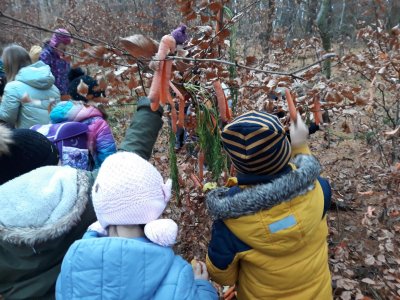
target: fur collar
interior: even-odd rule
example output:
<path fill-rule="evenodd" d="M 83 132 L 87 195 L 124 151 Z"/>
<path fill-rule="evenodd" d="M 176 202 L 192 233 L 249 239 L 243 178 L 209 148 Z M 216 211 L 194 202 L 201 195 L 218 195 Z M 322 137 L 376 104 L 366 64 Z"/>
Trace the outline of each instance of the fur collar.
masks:
<path fill-rule="evenodd" d="M 247 188 L 240 192 L 231 196 L 227 195 L 229 188 L 220 188 L 209 192 L 206 198 L 208 210 L 214 219 L 218 219 L 237 218 L 244 215 L 250 215 L 258 212 L 262 210 L 270 209 L 275 206 L 283 202 L 288 201 L 298 196 L 306 193 L 310 190 L 314 188 L 314 183 L 321 171 L 321 166 L 315 157 L 310 155 L 297 155 L 293 161 L 297 169 L 269 183 L 257 185 L 253 187 Z"/>
<path fill-rule="evenodd" d="M 91 180 L 90 173 L 85 171 L 73 169 L 69 167 L 62 167 L 52 166 L 37 169 L 16 178 L 0 186 L 0 204 L 2 208 L 0 211 L 0 240 L 9 243 L 19 245 L 23 244 L 31 246 L 59 237 L 68 231 L 80 221 L 81 216 L 86 208 L 90 195 Z"/>

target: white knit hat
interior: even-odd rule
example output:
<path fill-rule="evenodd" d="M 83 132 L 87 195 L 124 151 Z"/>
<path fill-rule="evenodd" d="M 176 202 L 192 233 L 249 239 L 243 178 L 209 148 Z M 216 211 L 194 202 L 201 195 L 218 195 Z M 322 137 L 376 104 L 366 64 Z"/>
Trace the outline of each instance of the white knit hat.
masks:
<path fill-rule="evenodd" d="M 177 233 L 177 225 L 172 220 L 164 222 L 156 221 L 164 210 L 171 196 L 171 180 L 167 180 L 165 184 L 161 175 L 154 166 L 136 154 L 128 152 L 119 152 L 108 157 L 103 163 L 100 169 L 92 189 L 92 198 L 95 211 L 99 222 L 104 229 L 111 225 L 133 225 L 146 224 L 145 231 L 146 236 L 155 243 L 165 246 L 172 245 L 175 241 Z"/>

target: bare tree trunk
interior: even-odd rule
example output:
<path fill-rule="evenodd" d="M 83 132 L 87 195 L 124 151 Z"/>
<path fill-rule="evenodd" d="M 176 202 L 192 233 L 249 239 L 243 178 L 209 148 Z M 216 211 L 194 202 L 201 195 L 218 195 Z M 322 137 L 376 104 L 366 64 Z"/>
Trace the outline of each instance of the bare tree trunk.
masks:
<path fill-rule="evenodd" d="M 166 11 L 164 6 L 163 8 L 163 1 L 158 0 L 154 0 L 153 3 L 153 25 L 153 38 L 157 39 L 157 40 L 161 39 L 163 35 L 168 33 L 168 28 L 166 22 Z"/>
<path fill-rule="evenodd" d="M 265 4 L 264 8 L 261 14 L 261 23 L 262 33 L 259 34 L 259 36 L 264 53 L 268 53 L 268 45 L 269 41 L 271 38 L 273 30 L 273 23 L 275 15 L 275 0 L 267 0 Z"/>
<path fill-rule="evenodd" d="M 339 25 L 339 29 L 340 33 L 342 33 L 343 27 L 343 22 L 345 13 L 346 5 L 346 0 L 343 0 L 342 5 L 342 9 L 340 21 Z"/>
<path fill-rule="evenodd" d="M 317 18 L 317 23 L 322 41 L 323 48 L 327 52 L 331 51 L 331 33 L 330 29 L 331 21 L 331 10 L 332 12 L 331 0 L 322 0 L 320 9 Z M 326 59 L 323 64 L 323 72 L 328 79 L 331 77 L 331 63 L 330 59 Z"/>
<path fill-rule="evenodd" d="M 313 31 L 313 27 L 314 23 L 317 18 L 317 11 L 318 1 L 316 0 L 308 0 L 307 3 L 308 7 L 307 11 L 306 28 L 306 33 L 310 35 L 312 35 Z"/>
<path fill-rule="evenodd" d="M 391 3 L 390 13 L 388 19 L 388 28 L 390 29 L 400 23 L 400 1 L 398 0 L 392 0 Z"/>

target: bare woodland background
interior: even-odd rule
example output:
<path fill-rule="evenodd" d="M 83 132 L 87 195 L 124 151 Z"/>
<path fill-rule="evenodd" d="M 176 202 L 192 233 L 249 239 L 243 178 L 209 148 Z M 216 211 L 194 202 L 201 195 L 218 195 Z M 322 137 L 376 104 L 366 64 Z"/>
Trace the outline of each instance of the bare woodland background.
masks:
<path fill-rule="evenodd" d="M 298 107 L 307 117 L 315 111 L 318 100 L 329 118 L 321 131 L 310 137 L 311 148 L 324 166 L 324 175 L 330 178 L 333 191 L 333 201 L 328 220 L 330 226 L 329 245 L 334 294 L 336 299 L 400 299 L 400 144 L 400 0 L 248 0 L 215 1 L 201 0 L 111 0 L 107 1 L 79 0 L 0 0 L 0 47 L 14 41 L 28 48 L 49 38 L 53 29 L 65 26 L 73 35 L 75 41 L 69 50 L 73 64 L 85 66 L 94 75 L 107 78 L 110 120 L 117 141 L 121 139 L 132 114 L 136 96 L 145 94 L 152 77 L 147 61 L 128 56 L 120 43 L 120 38 L 136 34 L 141 34 L 158 40 L 181 23 L 188 25 L 190 57 L 204 58 L 211 61 L 175 61 L 174 81 L 198 107 L 206 108 L 205 103 L 211 103 L 210 113 L 217 117 L 215 96 L 210 83 L 218 77 L 230 87 L 236 115 L 250 109 L 268 109 L 269 100 L 266 95 L 280 85 L 290 88 L 297 99 Z M 200 136 L 200 141 L 189 145 L 176 155 L 173 150 L 173 138 L 167 125 L 163 128 L 154 150 L 153 162 L 165 177 L 174 175 L 179 186 L 175 191 L 175 197 L 165 214 L 179 222 L 180 240 L 175 250 L 189 260 L 195 257 L 204 260 L 210 231 L 210 222 L 205 209 L 203 193 L 193 178 L 200 171 L 195 149 L 205 152 L 208 169 L 203 182 L 216 181 L 222 184 L 229 172 L 226 165 L 214 164 L 210 161 L 225 161 L 216 134 L 207 136 L 207 129 L 214 128 L 196 115 L 185 123 L 187 130 Z M 336 53 L 334 58 L 317 63 L 327 53 Z M 212 141 L 212 145 L 202 142 L 202 137 Z M 221 64 L 222 60 L 231 64 Z M 281 109 L 287 110 L 283 103 Z"/>

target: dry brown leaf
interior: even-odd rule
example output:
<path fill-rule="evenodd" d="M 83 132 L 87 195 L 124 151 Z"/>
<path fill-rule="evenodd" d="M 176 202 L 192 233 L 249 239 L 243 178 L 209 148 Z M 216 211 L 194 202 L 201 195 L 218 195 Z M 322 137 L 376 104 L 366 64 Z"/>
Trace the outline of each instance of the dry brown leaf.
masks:
<path fill-rule="evenodd" d="M 367 266 L 371 266 L 375 264 L 375 259 L 373 255 L 369 254 L 367 254 L 367 256 L 364 260 L 364 261 Z"/>
<path fill-rule="evenodd" d="M 219 11 L 222 7 L 222 4 L 219 2 L 212 2 L 214 3 L 210 3 L 208 7 L 211 10 L 215 12 Z"/>
<path fill-rule="evenodd" d="M 222 40 L 223 40 L 229 37 L 230 33 L 231 32 L 227 29 L 223 29 L 218 35 L 219 39 Z"/>
<path fill-rule="evenodd" d="M 249 56 L 247 57 L 246 58 L 246 66 L 254 66 L 257 62 L 257 58 L 254 56 Z"/>
<path fill-rule="evenodd" d="M 387 131 L 383 133 L 386 138 L 392 137 L 398 134 L 400 130 L 400 126 L 397 127 L 397 128 L 391 131 Z"/>
<path fill-rule="evenodd" d="M 127 85 L 129 89 L 133 89 L 137 87 L 138 84 L 136 79 L 135 76 L 132 75 L 132 76 L 129 81 Z"/>
<path fill-rule="evenodd" d="M 210 18 L 209 16 L 202 14 L 201 13 L 200 18 L 202 23 L 206 23 L 209 22 Z"/>
<path fill-rule="evenodd" d="M 364 192 L 358 192 L 359 195 L 372 195 L 374 192 L 371 190 Z"/>
<path fill-rule="evenodd" d="M 97 79 L 100 92 L 101 91 L 105 91 L 107 87 L 107 83 L 104 77 L 102 75 L 101 77 Z"/>
<path fill-rule="evenodd" d="M 158 50 L 158 43 L 152 39 L 140 34 L 136 34 L 131 36 L 123 38 L 122 37 L 120 41 L 123 46 L 131 55 L 135 57 L 139 57 L 150 58 L 156 54 Z"/>
<path fill-rule="evenodd" d="M 377 283 L 373 280 L 369 278 L 365 278 L 361 280 L 362 282 L 373 285 Z"/>
<path fill-rule="evenodd" d="M 79 94 L 84 97 L 86 97 L 88 93 L 88 86 L 87 84 L 83 82 L 83 80 L 81 79 L 79 84 L 77 88 L 77 90 L 78 94 Z"/>

